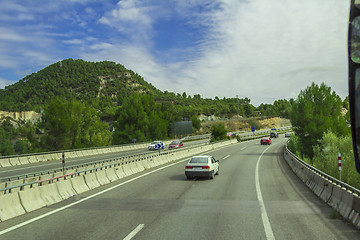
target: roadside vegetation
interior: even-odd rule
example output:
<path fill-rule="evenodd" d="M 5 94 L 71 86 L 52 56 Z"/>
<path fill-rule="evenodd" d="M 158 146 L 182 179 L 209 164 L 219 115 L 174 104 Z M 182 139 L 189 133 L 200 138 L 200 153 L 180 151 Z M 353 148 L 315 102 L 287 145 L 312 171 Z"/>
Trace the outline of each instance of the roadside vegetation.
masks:
<path fill-rule="evenodd" d="M 356 188 L 360 189 L 360 178 L 355 166 L 352 145 L 352 141 L 349 123 L 348 103 L 347 99 L 341 101 L 340 97 L 327 86 L 323 82 L 321 85 L 313 84 L 301 92 L 293 104 L 290 118 L 295 135 L 292 135 L 288 144 L 288 149 L 306 162 L 318 169 L 335 178 L 340 179 L 340 173 L 338 167 L 338 154 L 341 153 L 342 159 L 342 169 L 341 180 Z"/>
<path fill-rule="evenodd" d="M 224 98 L 220 100 L 217 96 L 213 99 L 203 98 L 198 94 L 191 96 L 185 93 L 179 94 L 166 91 L 162 92 L 147 82 L 139 75 L 119 64 L 107 61 L 99 62 L 88 62 L 81 60 L 66 59 L 51 65 L 37 72 L 27 76 L 16 83 L 0 90 L 0 111 L 14 112 L 29 111 L 34 111 L 43 115 L 37 122 L 29 122 L 13 119 L 11 115 L 0 119 L 0 156 L 40 152 L 105 146 L 131 143 L 135 140 L 140 142 L 171 138 L 176 137 L 172 131 L 174 122 L 191 121 L 193 134 L 210 133 L 212 124 L 207 126 L 205 121 L 227 120 L 231 119 L 244 122 L 248 119 L 278 117 L 288 117 L 293 101 L 278 100 L 271 104 L 262 104 L 257 108 L 253 106 L 248 98 Z M 234 124 L 228 128 L 239 130 L 244 130 Z M 200 120 L 200 116 L 206 117 L 210 120 Z M 214 139 L 220 139 L 217 135 Z M 252 124 L 258 123 L 254 120 Z"/>

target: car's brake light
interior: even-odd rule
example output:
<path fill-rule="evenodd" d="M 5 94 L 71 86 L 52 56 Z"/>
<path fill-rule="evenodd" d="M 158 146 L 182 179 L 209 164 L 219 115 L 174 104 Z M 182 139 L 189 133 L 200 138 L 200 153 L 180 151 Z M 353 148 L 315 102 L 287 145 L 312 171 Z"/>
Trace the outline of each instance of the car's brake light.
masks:
<path fill-rule="evenodd" d="M 202 166 L 202 169 L 210 169 L 210 166 Z"/>
<path fill-rule="evenodd" d="M 193 167 L 191 166 L 187 166 L 184 168 L 188 169 L 192 169 Z"/>

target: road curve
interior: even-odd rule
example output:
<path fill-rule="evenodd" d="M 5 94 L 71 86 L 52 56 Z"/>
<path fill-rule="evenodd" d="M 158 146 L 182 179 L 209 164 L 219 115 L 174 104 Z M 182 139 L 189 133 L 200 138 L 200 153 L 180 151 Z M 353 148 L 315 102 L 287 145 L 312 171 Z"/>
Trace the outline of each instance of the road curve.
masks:
<path fill-rule="evenodd" d="M 0 223 L 0 239 L 119 239 L 307 239 L 360 239 L 360 232 L 342 219 L 330 219 L 331 209 L 311 192 L 289 169 L 282 156 L 285 138 L 273 139 L 273 144 L 269 146 L 260 145 L 258 140 L 236 144 L 210 152 L 215 158 L 220 160 L 220 174 L 213 179 L 202 179 L 186 180 L 184 173 L 185 160 L 143 172 L 71 198 L 57 204 Z"/>

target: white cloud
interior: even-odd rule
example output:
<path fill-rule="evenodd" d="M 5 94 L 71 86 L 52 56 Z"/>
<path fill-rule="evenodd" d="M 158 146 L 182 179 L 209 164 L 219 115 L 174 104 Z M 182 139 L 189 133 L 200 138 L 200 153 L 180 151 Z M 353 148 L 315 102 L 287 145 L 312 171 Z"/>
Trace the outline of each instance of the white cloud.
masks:
<path fill-rule="evenodd" d="M 151 50 L 144 45 L 131 45 L 125 47 L 133 51 L 113 51 L 109 49 L 103 55 L 123 63 L 127 62 L 127 67 L 136 70 L 148 81 L 162 90 L 166 90 L 194 94 L 200 93 L 204 97 L 234 97 L 238 95 L 251 98 L 253 103 L 258 104 L 264 101 L 270 103 L 279 98 L 292 98 L 297 96 L 299 92 L 314 82 L 319 83 L 324 82 L 340 93 L 346 94 L 346 51 L 347 3 L 340 2 L 335 0 L 326 2 L 320 1 L 285 2 L 280 0 L 276 1 L 254 0 L 249 2 L 229 1 L 221 1 L 221 8 L 211 8 L 211 12 L 206 12 L 202 15 L 198 14 L 193 24 L 201 24 L 206 26 L 209 31 L 205 34 L 206 38 L 193 48 L 186 49 L 188 57 L 183 61 L 163 64 L 161 59 L 156 59 L 150 54 Z M 135 2 L 124 1 L 121 8 L 114 12 L 112 22 L 128 19 L 137 20 L 141 19 L 137 11 L 127 15 L 123 15 L 122 9 L 133 7 Z M 195 6 L 183 4 L 182 10 Z M 134 59 L 133 55 L 136 50 L 138 58 Z M 125 46 L 118 46 L 112 45 L 118 49 Z"/>
<path fill-rule="evenodd" d="M 4 89 L 5 87 L 14 83 L 15 83 L 15 81 L 11 81 L 0 77 L 0 89 Z"/>
<path fill-rule="evenodd" d="M 72 36 L 73 32 L 62 32 L 48 31 L 52 25 L 32 26 L 38 30 L 30 32 L 30 28 L 22 32 L 0 26 L 0 41 L 7 43 L 0 45 L 0 53 L 3 57 L 0 63 L 1 67 L 18 62 L 36 61 L 38 65 L 51 63 L 62 56 L 81 57 L 89 61 L 111 60 L 122 64 L 140 74 L 144 79 L 160 89 L 179 93 L 200 94 L 204 97 L 249 97 L 253 104 L 272 103 L 275 99 L 295 97 L 312 82 L 324 82 L 344 98 L 347 93 L 347 36 L 348 2 L 333 0 L 306 0 L 302 1 L 262 0 L 241 1 L 237 0 L 175 1 L 123 0 L 103 14 L 98 22 L 112 29 L 103 33 L 110 33 L 102 38 L 97 35 L 82 35 Z M 199 35 L 199 41 L 185 48 L 171 47 L 163 51 L 154 48 L 155 34 L 157 34 L 156 23 L 171 19 L 181 21 L 197 30 L 193 35 Z M 83 26 L 88 26 L 86 19 L 70 11 L 67 16 L 58 14 Z M 7 8 L 15 9 L 30 19 L 32 12 L 17 5 L 8 5 Z M 81 48 L 74 48 L 62 55 L 60 45 L 82 45 Z M 15 49 L 22 52 L 19 58 L 14 58 L 6 49 Z M 87 6 L 84 11 L 88 14 L 95 15 L 93 9 Z M 57 5 L 50 11 L 54 11 L 61 6 Z M 11 63 L 5 63 L 5 59 L 9 59 Z"/>
<path fill-rule="evenodd" d="M 85 43 L 85 41 L 81 39 L 73 39 L 69 40 L 65 40 L 61 42 L 65 44 L 76 45 L 81 45 Z"/>
<path fill-rule="evenodd" d="M 121 32 L 125 35 L 131 38 L 132 41 L 138 42 L 145 43 L 151 39 L 153 18 L 155 15 L 150 13 L 153 11 L 153 7 L 149 7 L 142 5 L 142 1 L 134 0 L 126 0 L 122 1 L 119 1 L 115 8 L 111 11 L 106 13 L 103 17 L 99 19 L 100 23 L 108 25 L 116 29 Z"/>

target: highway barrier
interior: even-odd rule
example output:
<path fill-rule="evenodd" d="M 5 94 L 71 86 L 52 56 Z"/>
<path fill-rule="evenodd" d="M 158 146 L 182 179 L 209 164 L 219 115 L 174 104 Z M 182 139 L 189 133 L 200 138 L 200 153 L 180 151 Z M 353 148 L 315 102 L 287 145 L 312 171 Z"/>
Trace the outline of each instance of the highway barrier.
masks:
<path fill-rule="evenodd" d="M 347 184 L 320 171 L 303 161 L 296 156 L 285 146 L 284 153 L 284 157 L 290 167 L 293 171 L 314 193 L 346 219 L 359 229 L 360 229 L 360 190 L 348 185 Z"/>
<path fill-rule="evenodd" d="M 24 190 L 19 192 L 20 200 L 22 205 L 26 211 L 26 212 L 30 212 L 35 210 L 46 206 L 46 204 L 42 197 L 41 198 L 40 190 L 41 192 L 40 187 L 36 188 L 32 188 Z"/>
<path fill-rule="evenodd" d="M 61 201 L 74 196 L 125 177 L 138 173 L 147 169 L 202 153 L 217 148 L 232 144 L 237 142 L 237 140 L 228 140 L 221 142 L 198 146 L 191 148 L 183 148 L 175 150 L 155 152 L 144 156 L 132 156 L 116 159 L 107 163 L 104 162 L 89 166 L 82 167 L 78 167 L 67 170 L 68 174 L 64 176 L 63 172 L 48 173 L 38 176 L 24 176 L 24 178 L 10 181 L 5 184 L 0 185 L 0 221 L 4 221 L 8 219 L 12 218 Z M 106 152 L 111 151 L 110 149 L 105 149 L 101 152 Z"/>
<path fill-rule="evenodd" d="M 14 192 L 14 193 L 2 195 L 0 197 L 0 221 L 4 221 L 26 213 L 26 212 L 23 206 L 20 201 L 19 193 L 18 192 Z"/>
<path fill-rule="evenodd" d="M 68 159 L 82 157 L 97 155 L 102 154 L 113 153 L 131 150 L 140 149 L 146 149 L 149 143 L 138 143 L 136 144 L 132 144 L 117 146 L 112 146 L 102 147 L 87 149 L 78 149 L 62 151 L 41 153 L 10 156 L 0 157 L 0 168 L 8 167 L 12 166 L 30 164 L 40 162 L 59 160 L 59 162 L 62 158 L 62 153 L 65 153 L 65 158 Z M 244 133 L 241 134 L 241 140 L 248 140 L 256 138 L 260 138 L 264 136 L 268 136 L 271 131 L 270 129 L 265 131 L 261 131 L 258 135 L 252 132 Z M 210 133 L 205 135 L 193 136 L 183 138 L 183 141 L 188 141 L 201 139 L 210 138 Z M 291 131 L 291 127 L 278 128 L 278 132 L 281 133 L 288 131 Z M 167 145 L 172 141 L 170 140 L 164 142 Z"/>
<path fill-rule="evenodd" d="M 75 190 L 77 194 L 80 194 L 89 190 L 91 190 L 90 189 L 85 182 L 84 175 L 79 175 L 81 176 L 71 178 L 70 180 L 72 184 L 73 189 Z"/>

